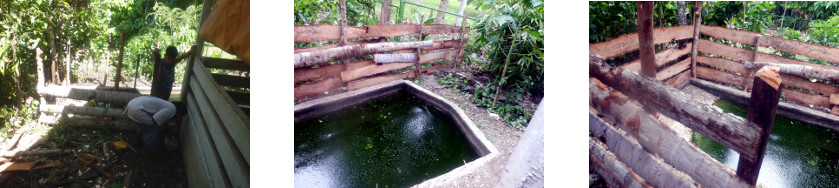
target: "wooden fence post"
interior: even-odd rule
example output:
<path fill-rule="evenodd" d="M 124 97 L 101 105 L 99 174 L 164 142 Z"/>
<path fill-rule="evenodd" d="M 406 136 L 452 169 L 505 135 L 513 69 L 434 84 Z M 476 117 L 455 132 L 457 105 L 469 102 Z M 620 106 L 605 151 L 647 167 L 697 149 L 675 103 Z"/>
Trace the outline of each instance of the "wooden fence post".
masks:
<path fill-rule="evenodd" d="M 390 21 L 390 15 L 391 13 L 390 8 L 391 0 L 383 0 L 382 2 L 380 19 L 379 22 L 379 24 L 390 24 L 389 19 Z"/>
<path fill-rule="evenodd" d="M 737 170 L 737 175 L 744 179 L 751 184 L 755 185 L 757 180 L 768 141 L 771 131 L 772 125 L 774 121 L 776 110 L 780 97 L 783 86 L 782 81 L 778 72 L 780 68 L 774 67 L 763 67 L 754 74 L 754 83 L 749 104 L 747 118 L 747 122 L 751 122 L 762 128 L 763 130 L 756 153 L 756 158 L 752 159 L 741 156 L 738 163 Z"/>
<path fill-rule="evenodd" d="M 656 73 L 655 54 L 654 46 L 653 39 L 654 41 L 653 20 L 653 9 L 654 3 L 650 1 L 639 1 L 637 10 L 638 12 L 638 20 L 637 20 L 640 57 L 642 66 L 641 73 L 646 76 L 654 78 Z"/>
<path fill-rule="evenodd" d="M 698 0 L 695 4 L 694 11 L 694 31 L 691 56 L 691 74 L 692 78 L 696 78 L 697 77 L 696 70 L 696 62 L 697 50 L 699 41 L 699 37 L 701 22 L 701 14 L 702 2 Z"/>
<path fill-rule="evenodd" d="M 124 51 L 125 43 L 125 31 L 122 31 L 121 37 L 121 41 L 120 52 L 118 58 L 117 68 L 116 71 L 115 84 L 114 91 L 116 91 L 119 89 L 120 81 L 122 81 L 121 78 L 122 76 L 121 71 L 123 60 Z"/>
<path fill-rule="evenodd" d="M 420 71 L 421 51 L 421 47 L 417 47 L 416 50 L 415 73 L 414 78 L 415 80 L 419 80 L 420 75 Z M 423 39 L 422 40 L 423 23 L 421 22 L 418 24 L 419 26 L 417 37 L 417 41 L 422 41 Z M 421 16 L 421 20 L 424 20 L 424 16 L 425 15 Z"/>
<path fill-rule="evenodd" d="M 761 37 L 761 35 L 757 35 L 754 40 L 754 47 L 755 47 L 752 61 L 753 63 L 757 61 L 757 57 L 759 53 L 759 48 Z M 745 67 L 749 69 L 749 74 L 746 78 L 752 78 L 752 77 L 755 73 L 756 68 L 757 69 L 761 67 L 757 66 L 753 66 L 751 68 L 748 64 L 750 63 L 746 63 Z M 743 87 L 742 89 L 743 91 L 747 91 L 748 87 L 750 84 L 751 79 L 744 79 Z"/>

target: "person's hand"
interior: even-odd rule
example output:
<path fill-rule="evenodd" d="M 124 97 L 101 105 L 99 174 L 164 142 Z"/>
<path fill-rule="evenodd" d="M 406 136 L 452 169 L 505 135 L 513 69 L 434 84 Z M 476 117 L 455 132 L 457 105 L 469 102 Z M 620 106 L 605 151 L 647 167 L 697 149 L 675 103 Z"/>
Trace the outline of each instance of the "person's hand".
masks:
<path fill-rule="evenodd" d="M 195 49 L 197 45 L 195 44 L 194 43 L 191 47 L 189 52 L 191 53 L 194 52 Z"/>

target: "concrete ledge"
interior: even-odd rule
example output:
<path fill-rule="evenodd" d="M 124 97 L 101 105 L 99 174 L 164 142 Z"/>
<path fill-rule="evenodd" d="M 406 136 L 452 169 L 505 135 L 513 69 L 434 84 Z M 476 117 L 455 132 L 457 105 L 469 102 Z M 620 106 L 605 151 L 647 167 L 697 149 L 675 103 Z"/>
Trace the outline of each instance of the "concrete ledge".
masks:
<path fill-rule="evenodd" d="M 839 116 L 831 115 L 831 114 L 795 104 L 786 102 L 780 102 L 777 109 L 777 115 L 783 116 L 800 121 L 819 126 L 828 129 L 839 132 Z M 689 80 L 691 84 L 721 98 L 734 102 L 741 105 L 748 105 L 750 96 L 749 92 L 742 91 L 711 82 L 693 78 Z"/>

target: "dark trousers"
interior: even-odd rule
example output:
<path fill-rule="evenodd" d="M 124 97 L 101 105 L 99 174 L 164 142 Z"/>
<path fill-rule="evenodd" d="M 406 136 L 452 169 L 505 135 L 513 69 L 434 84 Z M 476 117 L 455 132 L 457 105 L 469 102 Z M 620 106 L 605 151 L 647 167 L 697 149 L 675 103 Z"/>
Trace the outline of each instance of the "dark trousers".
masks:
<path fill-rule="evenodd" d="M 151 94 L 152 96 L 157 97 L 164 100 L 169 100 L 171 94 L 172 88 L 170 87 L 167 88 L 166 86 L 158 85 L 159 86 L 154 86 L 152 87 L 156 87 Z"/>
<path fill-rule="evenodd" d="M 141 137 L 143 142 L 143 145 L 147 150 L 152 151 L 156 151 L 158 147 L 158 137 L 160 130 L 158 126 L 154 125 L 147 125 L 136 122 L 133 123 L 139 128 L 137 130 Z"/>

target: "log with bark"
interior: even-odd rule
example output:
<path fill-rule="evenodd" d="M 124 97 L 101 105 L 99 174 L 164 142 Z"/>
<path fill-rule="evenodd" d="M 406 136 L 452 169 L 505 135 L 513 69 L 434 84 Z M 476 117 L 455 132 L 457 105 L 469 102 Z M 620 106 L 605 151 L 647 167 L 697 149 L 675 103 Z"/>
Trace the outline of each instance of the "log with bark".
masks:
<path fill-rule="evenodd" d="M 590 164 L 603 178 L 607 183 L 609 185 L 613 187 L 653 187 L 647 183 L 623 162 L 619 161 L 615 155 L 605 149 L 605 144 L 594 139 L 590 139 L 589 144 L 589 150 Z"/>
<path fill-rule="evenodd" d="M 417 42 L 391 42 L 371 44 L 358 44 L 339 47 L 318 51 L 295 54 L 294 68 L 310 67 L 316 65 L 323 65 L 328 62 L 360 56 L 378 53 L 422 47 L 430 47 L 433 45 L 433 41 L 421 41 Z"/>
<path fill-rule="evenodd" d="M 638 15 L 637 20 L 640 58 L 641 62 L 641 73 L 646 76 L 655 78 L 656 73 L 655 56 L 653 26 L 653 10 L 654 2 L 650 1 L 639 1 L 637 4 Z"/>
<path fill-rule="evenodd" d="M 622 68 L 615 69 L 603 62 L 601 58 L 595 54 L 590 54 L 589 74 L 607 85 L 640 102 L 646 107 L 650 107 L 660 113 L 675 120 L 713 140 L 746 156 L 753 158 L 758 146 L 761 128 L 751 123 L 747 124 L 743 118 L 729 113 L 725 113 L 719 108 L 709 104 L 705 104 L 695 100 L 690 96 L 674 88 L 665 85 L 659 81 Z"/>
<path fill-rule="evenodd" d="M 112 105 L 119 106 L 125 105 L 132 99 L 143 95 L 136 93 L 120 92 L 116 91 L 100 90 L 94 90 L 73 88 L 69 87 L 53 86 L 47 86 L 49 87 L 44 87 L 39 90 L 39 95 L 44 96 L 68 98 L 79 100 L 94 100 L 100 102 L 111 103 Z"/>
<path fill-rule="evenodd" d="M 631 102 L 629 98 L 618 92 L 614 91 L 596 79 L 591 78 L 589 85 L 591 106 L 607 119 L 617 124 L 622 130 L 626 130 L 631 137 L 638 141 L 645 150 L 655 154 L 676 169 L 686 173 L 700 184 L 711 187 L 748 187 L 747 182 L 739 178 L 732 169 L 725 166 L 697 147 L 691 142 L 682 137 L 672 128 L 677 125 L 669 123 L 672 121 L 662 121 L 658 113 L 648 111 L 638 104 Z M 592 117 L 597 117 L 591 114 Z"/>
<path fill-rule="evenodd" d="M 418 57 L 415 53 L 398 53 L 396 54 L 374 54 L 374 60 L 377 64 L 390 63 L 396 63 L 400 62 L 405 63 L 416 62 Z"/>
<path fill-rule="evenodd" d="M 826 69 L 818 68 L 806 65 L 792 64 L 785 64 L 766 62 L 747 62 L 743 65 L 747 68 L 753 69 L 758 69 L 764 66 L 778 67 L 780 68 L 779 72 L 798 76 L 806 78 L 814 78 L 823 80 L 827 80 L 835 82 L 839 82 L 839 70 Z"/>
<path fill-rule="evenodd" d="M 43 112 L 62 113 L 80 115 L 100 117 L 121 118 L 128 118 L 126 114 L 123 113 L 125 109 L 109 108 L 99 107 L 77 106 L 72 106 L 50 105 L 41 105 L 40 111 Z"/>
<path fill-rule="evenodd" d="M 645 178 L 647 183 L 656 187 L 696 187 L 689 176 L 682 172 L 675 169 L 660 158 L 644 150 L 640 144 L 634 139 L 627 136 L 625 132 L 615 129 L 605 123 L 590 112 L 589 117 L 589 129 L 598 140 L 603 141 L 610 151 L 614 153 L 617 157 L 632 169 L 640 176 Z"/>

